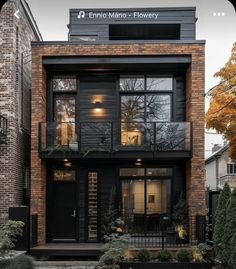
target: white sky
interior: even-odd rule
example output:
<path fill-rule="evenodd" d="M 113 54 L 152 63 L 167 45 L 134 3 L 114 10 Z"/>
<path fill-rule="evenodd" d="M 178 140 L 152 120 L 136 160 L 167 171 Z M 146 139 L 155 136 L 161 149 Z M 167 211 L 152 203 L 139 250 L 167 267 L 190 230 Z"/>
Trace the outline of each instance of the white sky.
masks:
<path fill-rule="evenodd" d="M 201 40 L 206 40 L 206 76 L 205 91 L 207 91 L 215 85 L 217 84 L 218 80 L 213 77 L 215 72 L 216 72 L 223 66 L 230 56 L 233 44 L 236 40 L 236 13 L 231 3 L 226 0 L 141 0 L 76 0 L 37 0 L 27 0 L 44 40 L 67 40 L 68 35 L 69 11 L 70 8 L 124 8 L 165 7 L 186 6 L 196 6 L 197 11 L 196 15 L 198 19 L 196 27 L 197 29 L 197 34 L 196 39 Z M 211 147 L 215 143 L 222 143 L 221 136 L 217 135 L 211 135 L 206 133 L 206 157 L 209 156 Z M 214 13 L 220 13 L 222 16 L 214 15 Z M 208 102 L 206 102 L 206 110 L 208 106 Z"/>

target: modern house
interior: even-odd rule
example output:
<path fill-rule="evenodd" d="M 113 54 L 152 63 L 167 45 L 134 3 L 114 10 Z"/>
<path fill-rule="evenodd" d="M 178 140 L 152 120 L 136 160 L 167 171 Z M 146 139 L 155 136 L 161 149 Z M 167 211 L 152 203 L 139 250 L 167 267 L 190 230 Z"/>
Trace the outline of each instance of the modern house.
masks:
<path fill-rule="evenodd" d="M 25 205 L 29 203 L 29 193 L 30 189 L 29 185 L 30 177 L 30 106 L 31 84 L 31 41 L 41 41 L 42 38 L 27 2 L 23 0 L 10 0 L 6 1 L 1 1 L 0 20 L 0 227 L 8 218 L 8 211 L 10 207 Z"/>
<path fill-rule="evenodd" d="M 206 185 L 209 190 L 219 190 L 223 189 L 224 184 L 227 182 L 232 189 L 236 187 L 236 163 L 234 162 L 229 158 L 228 151 L 229 146 L 226 144 L 216 151 L 209 157 L 205 160 L 206 181 Z"/>
<path fill-rule="evenodd" d="M 192 228 L 188 235 L 193 242 L 196 238 L 196 216 L 205 214 L 204 140 L 204 53 L 205 41 L 196 40 L 195 34 L 196 20 L 194 7 L 177 8 L 125 9 L 102 9 L 70 10 L 69 40 L 58 42 L 32 42 L 32 117 L 31 140 L 31 214 L 38 223 L 32 227 L 34 242 L 41 246 L 47 243 L 83 243 L 102 242 L 104 219 L 111 202 L 110 197 L 114 197 L 113 202 L 125 221 L 127 229 L 132 235 L 154 237 L 159 234 L 157 227 L 163 217 L 170 218 L 174 208 L 182 192 L 189 206 L 189 224 Z"/>

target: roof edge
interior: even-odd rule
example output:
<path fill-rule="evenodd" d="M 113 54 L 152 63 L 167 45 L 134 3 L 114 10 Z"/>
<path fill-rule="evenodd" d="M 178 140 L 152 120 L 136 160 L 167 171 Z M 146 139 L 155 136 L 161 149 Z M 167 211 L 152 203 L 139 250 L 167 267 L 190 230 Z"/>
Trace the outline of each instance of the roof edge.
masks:
<path fill-rule="evenodd" d="M 36 37 L 38 40 L 39 41 L 43 41 L 43 40 L 42 36 L 40 32 L 37 24 L 32 13 L 28 3 L 27 4 L 26 0 L 20 0 L 20 1 L 25 12 L 28 20 Z"/>

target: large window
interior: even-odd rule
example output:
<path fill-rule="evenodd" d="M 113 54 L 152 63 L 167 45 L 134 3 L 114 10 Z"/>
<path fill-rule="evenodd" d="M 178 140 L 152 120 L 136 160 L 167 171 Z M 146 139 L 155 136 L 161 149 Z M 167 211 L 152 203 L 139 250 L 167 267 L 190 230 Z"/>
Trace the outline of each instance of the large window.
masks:
<path fill-rule="evenodd" d="M 123 216 L 128 227 L 132 231 L 138 232 L 144 229 L 150 231 L 155 230 L 162 216 L 170 213 L 171 195 L 171 186 L 172 168 L 163 168 L 120 168 L 120 176 L 122 188 L 122 202 Z"/>
<path fill-rule="evenodd" d="M 149 131 L 153 133 L 150 129 L 153 128 L 155 122 L 170 122 L 172 110 L 171 107 L 172 102 L 173 80 L 171 77 L 138 76 L 130 76 L 128 77 L 124 76 L 120 77 L 121 115 L 121 141 L 123 145 L 140 145 L 150 140 L 150 135 Z"/>
<path fill-rule="evenodd" d="M 68 145 L 76 141 L 75 126 L 75 117 L 76 83 L 76 77 L 70 76 L 55 76 L 52 81 L 53 97 L 53 108 L 54 106 L 53 115 L 53 121 L 55 122 L 56 134 L 54 141 L 54 144 L 59 145 Z"/>

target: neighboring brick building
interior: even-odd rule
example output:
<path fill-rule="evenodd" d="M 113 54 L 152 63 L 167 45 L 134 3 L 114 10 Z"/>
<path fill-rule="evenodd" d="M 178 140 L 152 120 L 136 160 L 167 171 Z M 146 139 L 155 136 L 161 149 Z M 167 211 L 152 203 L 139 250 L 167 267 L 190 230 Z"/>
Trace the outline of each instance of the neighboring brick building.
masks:
<path fill-rule="evenodd" d="M 25 0 L 9 0 L 3 6 L 0 13 L 0 226 L 8 217 L 8 208 L 12 206 L 19 206 L 27 203 L 27 195 L 29 198 L 29 184 L 30 162 L 30 120 L 31 70 L 31 41 L 42 41 L 41 36 L 28 5 Z M 19 19 L 13 14 L 18 10 Z M 7 128 L 4 124 L 7 119 Z"/>
<path fill-rule="evenodd" d="M 98 242 L 102 241 L 104 217 L 109 206 L 109 198 L 114 187 L 116 206 L 120 209 L 130 233 L 141 241 L 145 238 L 143 233 L 159 238 L 161 221 L 164 216 L 171 216 L 174 205 L 178 202 L 181 192 L 186 198 L 189 206 L 190 226 L 188 237 L 191 242 L 195 242 L 195 215 L 205 215 L 204 142 L 204 42 L 195 40 L 195 8 L 155 8 L 157 9 L 99 10 L 70 10 L 69 42 L 32 42 L 32 117 L 31 148 L 31 214 L 38 214 L 38 244 L 42 245 L 46 242 Z M 148 239 L 147 244 L 151 242 L 156 246 L 160 243 L 159 239 Z"/>

